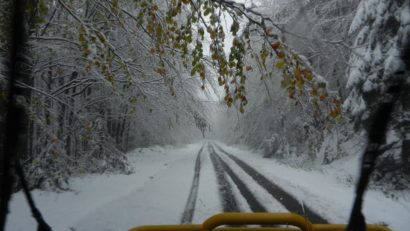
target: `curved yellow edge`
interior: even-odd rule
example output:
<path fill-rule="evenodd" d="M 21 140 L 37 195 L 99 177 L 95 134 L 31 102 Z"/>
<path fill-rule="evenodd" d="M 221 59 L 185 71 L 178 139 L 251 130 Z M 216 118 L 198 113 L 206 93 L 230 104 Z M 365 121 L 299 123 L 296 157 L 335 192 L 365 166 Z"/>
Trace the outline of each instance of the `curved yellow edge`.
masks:
<path fill-rule="evenodd" d="M 244 225 L 249 224 L 272 225 L 276 225 L 285 224 L 295 226 L 299 228 L 304 231 L 312 230 L 312 224 L 303 217 L 299 215 L 290 213 L 222 213 L 214 216 L 208 219 L 204 222 L 202 226 L 204 231 L 212 231 L 217 227 L 223 225 Z"/>
<path fill-rule="evenodd" d="M 346 225 L 340 224 L 313 224 L 303 216 L 291 213 L 222 213 L 211 217 L 205 221 L 202 225 L 170 225 L 148 226 L 142 226 L 130 229 L 130 231 L 214 231 L 212 230 L 221 231 L 346 231 Z M 386 227 L 375 225 L 367 225 L 367 231 L 392 231 Z M 282 226 L 266 227 L 242 227 L 239 225 L 280 225 Z M 238 227 L 218 227 L 223 225 L 234 225 Z"/>

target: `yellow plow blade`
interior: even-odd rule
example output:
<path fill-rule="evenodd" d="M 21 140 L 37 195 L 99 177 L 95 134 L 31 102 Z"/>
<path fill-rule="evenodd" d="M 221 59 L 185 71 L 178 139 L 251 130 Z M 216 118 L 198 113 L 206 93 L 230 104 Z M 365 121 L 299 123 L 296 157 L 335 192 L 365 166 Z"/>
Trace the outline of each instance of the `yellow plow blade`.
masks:
<path fill-rule="evenodd" d="M 130 231 L 210 231 L 214 230 L 217 231 L 345 231 L 347 226 L 342 224 L 313 224 L 303 216 L 291 213 L 222 213 L 211 217 L 202 224 L 194 225 L 169 225 L 147 226 L 141 226 L 130 229 Z M 367 231 L 391 231 L 387 227 L 376 225 L 367 225 Z M 252 225 L 273 226 L 271 227 L 245 227 L 245 225 Z M 228 225 L 232 227 L 219 227 Z"/>

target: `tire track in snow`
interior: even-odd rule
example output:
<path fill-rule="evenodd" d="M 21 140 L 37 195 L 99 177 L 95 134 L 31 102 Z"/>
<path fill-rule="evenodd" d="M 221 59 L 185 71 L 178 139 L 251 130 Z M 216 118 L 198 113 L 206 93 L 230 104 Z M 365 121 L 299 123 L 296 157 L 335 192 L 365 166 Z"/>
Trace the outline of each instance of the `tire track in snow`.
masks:
<path fill-rule="evenodd" d="M 220 156 L 215 153 L 212 154 L 215 154 L 217 159 L 221 162 L 222 166 L 226 172 L 228 174 L 239 190 L 242 196 L 244 197 L 248 204 L 250 208 L 253 212 L 267 212 L 267 210 L 255 197 L 251 191 L 245 184 L 233 171 L 228 165 Z"/>
<path fill-rule="evenodd" d="M 203 145 L 199 151 L 196 158 L 194 170 L 194 175 L 189 195 L 186 204 L 181 220 L 181 224 L 184 224 L 191 223 L 193 218 L 196 203 L 198 194 L 199 183 L 199 179 L 201 167 L 201 155 L 205 145 Z"/>
<path fill-rule="evenodd" d="M 221 199 L 223 210 L 225 212 L 240 212 L 238 205 L 233 193 L 231 186 L 226 178 L 225 172 L 223 166 L 221 162 L 218 158 L 212 146 L 208 145 L 208 148 L 210 152 L 210 156 L 212 164 L 213 164 L 217 179 L 219 191 Z"/>
<path fill-rule="evenodd" d="M 225 154 L 230 158 L 250 176 L 261 186 L 270 194 L 271 194 L 273 198 L 280 202 L 290 212 L 299 214 L 308 218 L 311 222 L 325 224 L 329 222 L 311 209 L 305 205 L 300 205 L 299 201 L 280 187 L 273 183 L 260 173 L 240 159 L 224 150 L 217 144 L 212 144 L 220 151 Z"/>

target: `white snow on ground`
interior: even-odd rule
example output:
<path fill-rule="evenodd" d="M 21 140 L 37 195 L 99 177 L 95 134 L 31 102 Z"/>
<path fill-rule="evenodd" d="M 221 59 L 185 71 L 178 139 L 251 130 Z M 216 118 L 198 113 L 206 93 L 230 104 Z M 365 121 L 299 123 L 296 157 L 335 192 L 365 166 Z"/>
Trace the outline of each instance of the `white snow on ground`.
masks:
<path fill-rule="evenodd" d="M 216 151 L 221 157 L 232 169 L 245 184 L 259 202 L 266 208 L 268 212 L 288 212 L 286 208 L 279 202 L 273 199 L 272 195 L 268 193 L 265 189 L 256 182 L 255 182 L 251 176 L 250 176 L 232 160 L 219 151 L 216 147 L 215 149 Z"/>
<path fill-rule="evenodd" d="M 135 168 L 135 173 L 128 175 L 94 175 L 74 179 L 69 183 L 74 191 L 58 193 L 51 192 L 33 191 L 34 199 L 46 220 L 54 230 L 59 231 L 70 230 L 71 226 L 78 230 L 127 230 L 134 226 L 157 223 L 178 223 L 188 196 L 189 190 L 193 175 L 195 158 L 202 144 L 196 143 L 181 149 L 156 147 L 135 150 L 131 152 L 129 158 Z M 6 230 L 20 230 L 25 231 L 36 230 L 36 224 L 30 213 L 23 195 L 19 192 L 14 194 L 10 206 L 11 213 L 8 217 Z"/>
<path fill-rule="evenodd" d="M 354 196 L 354 186 L 339 179 L 350 179 L 350 174 L 357 175 L 359 163 L 359 158 L 350 158 L 336 162 L 330 165 L 324 166 L 322 171 L 311 171 L 293 168 L 271 159 L 262 158 L 262 155 L 257 153 L 250 153 L 251 151 L 228 146 L 222 143 L 216 142 L 219 145 L 226 151 L 237 156 L 259 171 L 269 179 L 296 197 L 331 222 L 336 223 L 347 223 L 348 221 Z M 380 224 L 387 224 L 392 230 L 399 231 L 406 231 L 410 225 L 410 198 L 406 193 L 398 194 L 398 198 L 389 198 L 380 191 L 368 190 L 365 196 L 364 209 L 364 213 L 367 223 Z"/>
<path fill-rule="evenodd" d="M 201 158 L 201 167 L 199 183 L 198 195 L 194 214 L 193 219 L 193 223 L 201 223 L 208 218 L 213 215 L 217 213 L 221 213 L 222 208 L 218 192 L 218 188 L 215 171 L 210 158 L 209 153 L 207 146 L 205 146 Z"/>
<path fill-rule="evenodd" d="M 59 193 L 37 191 L 33 192 L 34 198 L 48 223 L 52 226 L 53 230 L 60 231 L 70 230 L 70 226 L 76 230 L 127 230 L 135 226 L 151 224 L 178 224 L 185 206 L 192 181 L 196 156 L 203 143 L 196 143 L 183 148 L 157 147 L 133 150 L 130 154 L 130 160 L 135 167 L 135 173 L 128 175 L 92 175 L 71 180 L 72 191 Z M 349 182 L 357 172 L 359 158 L 349 158 L 323 167 L 323 171 L 312 171 L 297 169 L 281 164 L 274 160 L 262 158 L 261 154 L 217 143 L 225 150 L 237 156 L 259 171 L 272 181 L 280 186 L 332 222 L 339 223 L 347 223 L 354 194 L 354 188 Z M 395 199 L 387 198 L 382 192 L 369 190 L 366 195 L 364 212 L 369 223 L 384 223 L 389 225 L 393 230 L 400 231 L 408 230 L 410 213 L 410 196 L 404 194 Z M 201 223 L 210 216 L 221 212 L 215 173 L 206 148 L 205 147 L 202 158 L 198 195 L 193 223 Z M 24 198 L 20 192 L 13 196 L 10 207 L 11 213 L 8 219 L 6 230 L 36 230 L 35 222 L 31 217 Z M 230 161 L 229 165 L 242 179 L 251 181 L 243 172 Z M 261 189 L 255 191 L 259 200 L 263 200 L 265 192 Z M 245 183 L 253 190 L 259 187 L 250 182 Z M 250 210 L 246 205 L 240 205 L 240 209 Z M 270 210 L 277 211 L 270 205 L 264 205 Z M 233 188 L 235 195 L 239 193 L 238 188 Z M 245 200 L 239 197 L 239 203 Z"/>
<path fill-rule="evenodd" d="M 241 193 L 239 189 L 232 179 L 228 174 L 226 178 L 229 184 L 232 188 L 232 192 L 235 198 L 236 203 L 237 201 L 238 209 L 242 212 L 252 212 L 252 211 L 245 198 Z"/>
<path fill-rule="evenodd" d="M 194 165 L 197 149 L 196 152 L 189 153 L 183 157 L 169 163 L 169 167 L 156 173 L 151 180 L 147 182 L 141 187 L 134 190 L 124 197 L 119 198 L 97 208 L 91 213 L 85 216 L 74 226 L 76 230 L 80 231 L 93 230 L 126 230 L 133 226 L 155 224 L 179 223 L 188 197 L 194 172 Z"/>

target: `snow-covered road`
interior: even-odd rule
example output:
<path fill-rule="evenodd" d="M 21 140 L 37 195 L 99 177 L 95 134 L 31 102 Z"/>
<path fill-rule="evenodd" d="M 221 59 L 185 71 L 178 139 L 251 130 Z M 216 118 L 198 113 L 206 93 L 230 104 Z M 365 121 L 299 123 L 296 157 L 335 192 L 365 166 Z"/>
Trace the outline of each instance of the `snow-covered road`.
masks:
<path fill-rule="evenodd" d="M 264 204 L 270 204 L 279 202 L 286 209 L 281 211 L 287 211 L 299 214 L 307 217 L 311 221 L 315 223 L 328 223 L 327 220 L 310 208 L 304 205 L 294 197 L 273 182 L 269 180 L 262 174 L 234 155 L 225 151 L 220 145 L 212 145 L 217 147 L 219 154 L 215 153 L 214 148 L 211 149 L 214 155 L 225 156 L 224 160 L 220 157 L 225 170 L 236 185 L 240 189 L 241 195 L 234 195 L 237 197 L 241 196 L 245 198 L 251 208 L 252 212 L 273 212 L 279 209 L 274 207 L 274 211 L 269 211 L 255 198 L 253 198 L 253 195 L 257 195 L 262 191 L 266 194 L 270 194 L 271 196 L 269 201 L 264 200 Z M 256 184 L 263 189 L 256 192 L 250 192 L 247 185 Z M 243 177 L 244 173 L 248 175 L 247 183 L 241 180 Z M 231 168 L 230 166 L 243 169 L 240 171 L 236 170 L 237 174 Z"/>
<path fill-rule="evenodd" d="M 284 212 L 289 211 L 303 214 L 316 223 L 332 222 L 346 224 L 353 196 L 353 187 L 339 180 L 341 167 L 346 171 L 354 164 L 343 166 L 332 166 L 321 172 L 296 169 L 280 164 L 273 160 L 263 159 L 260 155 L 212 141 L 204 141 L 181 148 L 165 147 L 154 147 L 134 150 L 129 157 L 135 168 L 135 173 L 127 176 L 121 175 L 95 175 L 71 180 L 73 191 L 60 193 L 33 191 L 34 197 L 45 218 L 55 230 L 127 230 L 135 226 L 157 224 L 201 223 L 210 216 L 225 211 L 258 212 Z M 387 198 L 380 192 L 369 191 L 366 198 L 365 213 L 368 222 L 389 224 L 395 230 L 406 230 L 410 224 L 407 220 L 410 215 L 410 198 L 405 196 L 393 199 Z M 13 196 L 7 230 L 36 230 L 35 222 L 30 216 L 24 198 L 20 192 Z"/>

